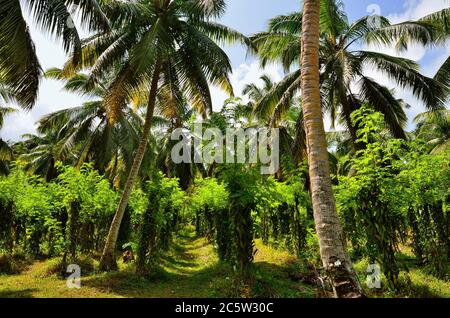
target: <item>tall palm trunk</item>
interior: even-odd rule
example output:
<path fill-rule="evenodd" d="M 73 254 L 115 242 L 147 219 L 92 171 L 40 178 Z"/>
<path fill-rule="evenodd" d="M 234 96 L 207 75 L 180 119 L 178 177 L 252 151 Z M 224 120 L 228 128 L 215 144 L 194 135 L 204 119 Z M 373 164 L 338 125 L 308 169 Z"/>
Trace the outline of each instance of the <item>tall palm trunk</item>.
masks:
<path fill-rule="evenodd" d="M 362 295 L 357 279 L 352 269 L 352 265 L 346 250 L 342 229 L 336 211 L 329 172 L 329 165 L 326 139 L 321 107 L 319 67 L 319 36 L 320 0 L 304 0 L 302 28 L 301 81 L 302 106 L 306 133 L 311 191 L 316 229 L 319 240 L 321 258 L 328 277 L 332 285 L 336 297 L 357 297 Z"/>
<path fill-rule="evenodd" d="M 100 270 L 108 271 L 117 269 L 117 266 L 115 256 L 115 249 L 121 223 L 135 180 L 137 176 L 143 159 L 150 134 L 154 111 L 159 80 L 161 69 L 161 62 L 157 61 L 155 67 L 150 90 L 144 126 L 140 141 L 127 180 L 117 209 L 111 225 L 100 262 Z"/>

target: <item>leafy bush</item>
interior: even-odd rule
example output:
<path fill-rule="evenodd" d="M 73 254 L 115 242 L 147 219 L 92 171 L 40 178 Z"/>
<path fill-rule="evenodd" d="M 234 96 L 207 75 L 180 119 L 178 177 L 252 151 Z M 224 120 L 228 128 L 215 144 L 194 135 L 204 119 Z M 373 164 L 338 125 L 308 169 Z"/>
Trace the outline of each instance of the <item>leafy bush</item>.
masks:
<path fill-rule="evenodd" d="M 199 235 L 202 231 L 202 228 L 205 228 L 207 237 L 211 240 L 215 238 L 219 259 L 223 261 L 229 261 L 231 257 L 231 237 L 229 209 L 228 204 L 229 198 L 229 194 L 224 184 L 219 182 L 213 178 L 207 178 L 203 179 L 196 179 L 192 191 L 190 202 L 191 208 L 195 215 L 197 232 Z"/>
<path fill-rule="evenodd" d="M 423 149 L 413 142 L 407 143 L 401 140 L 383 138 L 383 115 L 364 107 L 352 114 L 352 118 L 360 129 L 358 133 L 359 141 L 365 145 L 364 149 L 356 153 L 351 160 L 353 173 L 348 176 L 338 176 L 339 184 L 335 190 L 338 210 L 343 221 L 345 231 L 355 252 L 369 257 L 369 261 L 380 263 L 389 285 L 393 289 L 398 287 L 398 276 L 402 265 L 395 254 L 399 252 L 398 244 L 407 242 L 408 227 L 412 231 L 413 247 L 416 255 L 419 259 L 432 265 L 436 275 L 443 275 L 446 269 L 447 258 L 449 251 L 449 220 L 446 213 L 446 199 L 448 202 L 449 181 L 448 156 L 433 156 L 422 153 Z"/>
<path fill-rule="evenodd" d="M 32 176 L 28 176 L 19 165 L 15 166 L 9 176 L 0 178 L 0 217 L 2 221 L 0 227 L 0 248 L 9 252 L 24 252 L 35 256 L 44 255 L 57 255 L 64 252 L 65 256 L 75 257 L 77 252 L 89 252 L 98 250 L 102 247 L 117 201 L 117 194 L 110 187 L 110 183 L 88 165 L 84 165 L 79 171 L 74 168 L 58 165 L 60 173 L 57 179 L 48 183 L 42 179 Z"/>
<path fill-rule="evenodd" d="M 146 187 L 148 198 L 148 205 L 146 210 L 142 213 L 141 220 L 138 243 L 138 250 L 137 271 L 141 274 L 148 275 L 154 269 L 161 250 L 167 250 L 176 224 L 176 220 L 185 203 L 185 195 L 179 186 L 179 179 L 172 179 L 164 177 L 162 173 L 156 173 L 151 180 L 147 182 Z"/>
<path fill-rule="evenodd" d="M 398 184 L 402 185 L 403 190 L 408 196 L 408 218 L 412 233 L 413 250 L 420 263 L 429 265 L 433 274 L 439 277 L 444 277 L 447 273 L 447 265 L 450 258 L 450 215 L 449 211 L 450 195 L 450 155 L 449 151 L 436 155 L 423 154 L 420 150 L 426 148 L 424 144 L 414 143 L 409 146 L 412 151 L 406 152 L 400 164 L 402 169 L 397 179 Z"/>

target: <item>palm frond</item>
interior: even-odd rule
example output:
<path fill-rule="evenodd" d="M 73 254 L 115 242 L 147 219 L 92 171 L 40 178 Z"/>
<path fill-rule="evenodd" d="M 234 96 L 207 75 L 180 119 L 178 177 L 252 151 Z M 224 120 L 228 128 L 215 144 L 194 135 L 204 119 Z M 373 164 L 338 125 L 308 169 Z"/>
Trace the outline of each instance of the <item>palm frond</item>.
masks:
<path fill-rule="evenodd" d="M 13 90 L 15 98 L 23 108 L 29 109 L 35 104 L 42 71 L 36 55 L 35 47 L 30 35 L 29 29 L 23 17 L 21 8 L 18 0 L 2 0 L 0 4 L 0 82 L 7 85 Z"/>
<path fill-rule="evenodd" d="M 298 86 L 300 79 L 300 70 L 298 70 L 286 76 L 282 81 L 278 83 L 260 100 L 256 104 L 254 109 L 254 113 L 257 118 L 263 119 L 267 120 L 273 117 L 277 120 L 281 119 L 288 109 L 291 101 L 295 93 L 299 91 L 300 86 Z"/>
<path fill-rule="evenodd" d="M 395 81 L 400 87 L 411 89 L 414 95 L 423 101 L 426 107 L 431 110 L 437 110 L 445 108 L 445 101 L 447 97 L 447 90 L 444 85 L 431 78 L 426 77 L 418 72 L 418 65 L 414 62 L 410 60 L 376 52 L 360 51 L 359 56 L 365 63 L 374 67 L 385 74 L 391 79 Z"/>
<path fill-rule="evenodd" d="M 436 41 L 441 42 L 445 41 L 450 35 L 450 7 L 449 7 L 442 10 L 435 12 L 424 17 L 419 20 L 419 21 L 433 24 L 437 30 Z"/>
<path fill-rule="evenodd" d="M 424 21 L 407 21 L 405 22 L 382 27 L 366 34 L 365 39 L 366 43 L 371 44 L 375 44 L 381 46 L 387 46 L 395 44 L 398 50 L 404 50 L 408 48 L 408 44 L 413 43 L 417 43 L 423 45 L 431 45 L 435 43 L 437 29 L 432 23 Z"/>
<path fill-rule="evenodd" d="M 17 111 L 15 108 L 9 107 L 0 107 L 0 130 L 3 126 L 4 122 L 4 117 Z"/>
<path fill-rule="evenodd" d="M 361 86 L 361 99 L 368 102 L 375 110 L 381 112 L 385 117 L 386 123 L 394 137 L 399 138 L 406 139 L 406 135 L 404 129 L 407 119 L 407 117 L 404 111 L 402 102 L 394 97 L 389 89 L 377 83 L 373 80 L 367 77 L 363 76 L 358 84 Z"/>
<path fill-rule="evenodd" d="M 450 91 L 450 55 L 445 62 L 444 62 L 435 75 L 434 78 L 435 81 L 444 85 L 448 88 L 448 91 Z"/>
<path fill-rule="evenodd" d="M 342 34 L 344 30 L 348 28 L 348 19 L 346 14 L 344 10 L 344 3 L 340 0 L 320 0 L 320 28 L 321 32 L 325 33 L 334 38 L 336 38 Z"/>
<path fill-rule="evenodd" d="M 74 61 L 76 65 L 81 59 L 81 40 L 73 21 L 73 19 L 65 0 L 54 0 L 50 1 L 34 0 L 27 0 L 27 7 L 33 19 L 41 29 L 42 31 L 47 32 L 62 40 L 63 48 L 67 53 L 72 52 Z"/>

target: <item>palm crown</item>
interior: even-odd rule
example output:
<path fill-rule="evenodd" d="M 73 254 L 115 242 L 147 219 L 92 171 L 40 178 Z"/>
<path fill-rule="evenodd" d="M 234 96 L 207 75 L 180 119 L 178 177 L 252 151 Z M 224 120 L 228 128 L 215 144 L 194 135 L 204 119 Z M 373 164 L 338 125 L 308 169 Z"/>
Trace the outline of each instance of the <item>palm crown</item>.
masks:
<path fill-rule="evenodd" d="M 414 61 L 381 53 L 361 49 L 361 44 L 369 44 L 382 45 L 414 39 L 426 43 L 432 39 L 434 34 L 432 24 L 425 21 L 419 22 L 409 22 L 391 26 L 388 20 L 382 17 L 364 17 L 350 24 L 344 12 L 340 1 L 322 0 L 320 21 L 320 62 L 322 107 L 330 113 L 333 124 L 339 116 L 350 131 L 354 140 L 356 140 L 356 130 L 351 121 L 350 114 L 364 102 L 368 102 L 378 111 L 384 114 L 387 126 L 395 137 L 406 138 L 403 128 L 406 122 L 406 115 L 403 109 L 404 103 L 395 97 L 394 92 L 365 74 L 366 67 L 382 72 L 397 83 L 400 87 L 409 89 L 431 110 L 443 109 L 445 100 L 445 87 L 437 81 L 420 74 L 418 65 Z M 257 49 L 263 65 L 272 62 L 281 62 L 286 72 L 296 69 L 287 74 L 285 78 L 260 100 L 255 107 L 255 112 L 263 117 L 274 116 L 278 118 L 287 112 L 290 102 L 300 89 L 300 74 L 299 61 L 301 48 L 298 39 L 302 29 L 301 25 L 302 13 L 294 13 L 289 15 L 276 17 L 270 21 L 268 31 L 255 34 L 252 39 Z"/>
<path fill-rule="evenodd" d="M 173 91 L 172 98 L 179 96 L 175 90 L 183 90 L 196 110 L 205 115 L 212 110 L 212 105 L 209 84 L 218 85 L 231 95 L 232 89 L 228 75 L 231 71 L 230 61 L 225 53 L 215 42 L 243 41 L 247 40 L 239 33 L 211 20 L 222 14 L 225 6 L 224 1 L 190 0 L 161 0 L 147 1 L 139 0 L 127 2 L 110 1 L 102 8 L 111 21 L 112 32 L 98 34 L 83 41 L 81 68 L 90 68 L 91 81 L 95 81 L 97 77 L 119 63 L 121 68 L 116 80 L 110 84 L 104 104 L 108 107 L 110 119 L 114 122 L 116 114 L 133 93 L 149 85 L 156 65 L 159 65 L 161 76 L 161 89 Z M 69 73 L 74 66 L 71 59 L 64 69 Z"/>
<path fill-rule="evenodd" d="M 123 108 L 117 115 L 117 121 L 113 124 L 108 121 L 107 111 L 104 106 L 103 99 L 107 93 L 106 88 L 115 77 L 114 71 L 106 74 L 93 85 L 88 85 L 89 78 L 86 74 L 78 73 L 68 77 L 63 76 L 62 71 L 55 68 L 46 71 L 45 77 L 63 81 L 65 90 L 90 98 L 90 100 L 79 106 L 60 110 L 46 115 L 39 121 L 38 130 L 41 134 L 51 134 L 55 132 L 57 137 L 57 160 L 75 154 L 75 162 L 79 168 L 85 161 L 93 161 L 96 168 L 103 172 L 112 166 L 110 173 L 112 178 L 116 177 L 118 165 L 123 166 L 127 172 L 131 166 L 133 152 L 139 140 L 139 131 L 142 126 L 142 117 L 129 106 Z M 142 102 L 138 94 L 132 99 L 137 106 Z"/>

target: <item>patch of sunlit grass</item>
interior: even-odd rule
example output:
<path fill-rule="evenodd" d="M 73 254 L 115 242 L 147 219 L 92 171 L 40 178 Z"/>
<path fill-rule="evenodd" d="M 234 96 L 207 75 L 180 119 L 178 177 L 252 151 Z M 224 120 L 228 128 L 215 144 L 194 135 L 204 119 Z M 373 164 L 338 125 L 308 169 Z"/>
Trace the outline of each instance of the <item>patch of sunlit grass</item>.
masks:
<path fill-rule="evenodd" d="M 170 250 L 163 254 L 159 267 L 151 278 L 144 278 L 136 274 L 134 263 L 124 264 L 119 261 L 119 271 L 107 273 L 95 272 L 99 262 L 85 257 L 80 259 L 82 266 L 81 289 L 69 289 L 66 284 L 66 280 L 62 278 L 61 258 L 55 258 L 44 261 L 36 261 L 19 273 L 12 275 L 0 275 L 0 297 L 144 297 L 175 297 L 179 298 L 192 297 L 314 297 L 316 286 L 305 284 L 291 277 L 292 271 L 301 271 L 301 267 L 295 257 L 283 250 L 263 245 L 260 240 L 256 240 L 255 264 L 252 270 L 251 279 L 245 278 L 237 272 L 229 265 L 220 263 L 213 245 L 204 238 L 197 238 L 193 232 L 188 232 L 175 238 Z"/>

